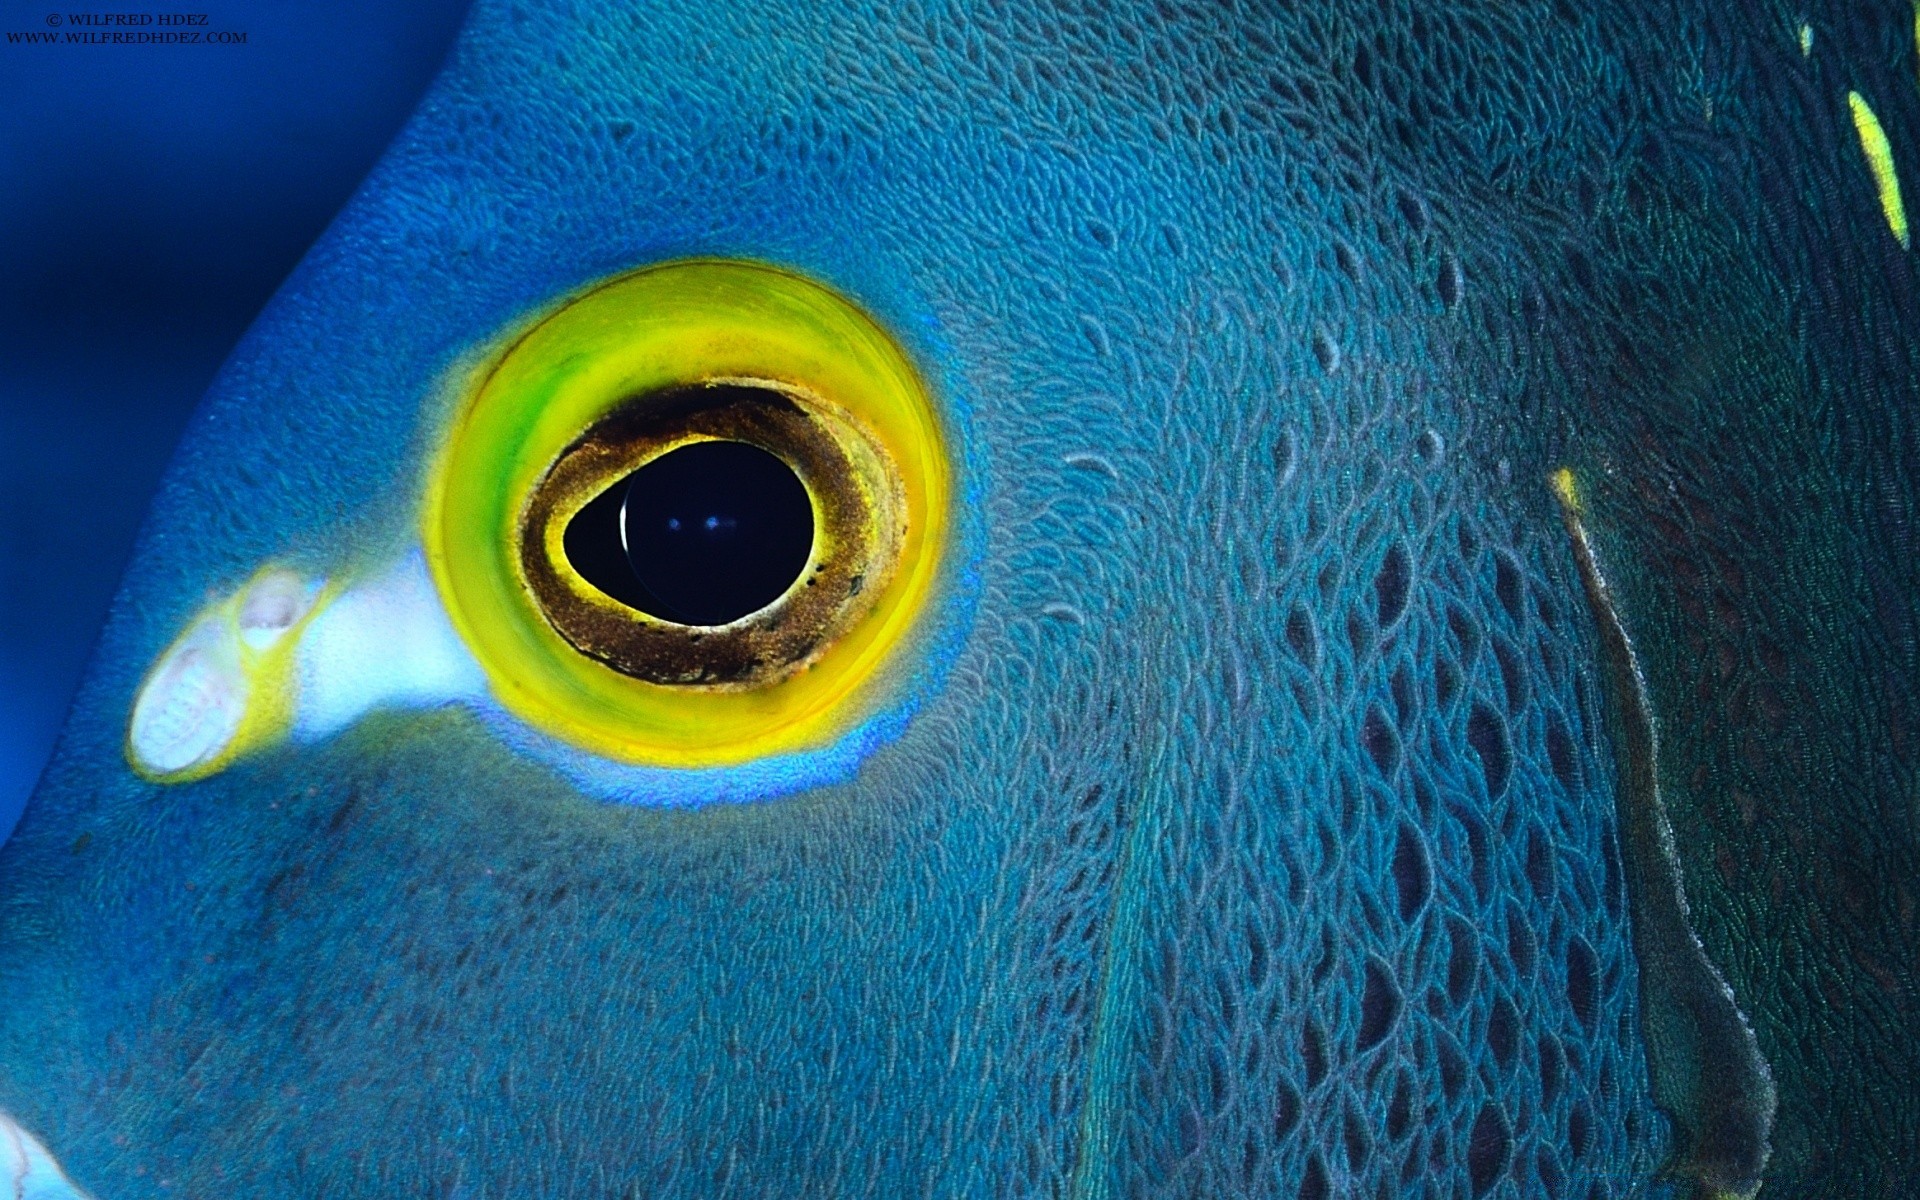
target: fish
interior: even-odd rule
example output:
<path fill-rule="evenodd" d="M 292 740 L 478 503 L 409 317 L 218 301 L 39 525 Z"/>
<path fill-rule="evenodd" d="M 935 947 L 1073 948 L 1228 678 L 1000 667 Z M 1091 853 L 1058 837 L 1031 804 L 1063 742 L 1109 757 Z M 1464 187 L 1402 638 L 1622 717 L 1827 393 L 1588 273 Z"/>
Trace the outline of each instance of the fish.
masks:
<path fill-rule="evenodd" d="M 1892 8 L 1763 6 L 1004 0 L 986 6 L 479 0 L 438 80 L 364 185 L 247 333 L 201 405 L 159 491 L 55 755 L 0 857 L 0 1171 L 22 1196 L 683 1196 L 1896 1196 L 1920 1188 L 1916 786 L 1915 279 L 1900 188 L 1920 107 L 1910 24 Z"/>

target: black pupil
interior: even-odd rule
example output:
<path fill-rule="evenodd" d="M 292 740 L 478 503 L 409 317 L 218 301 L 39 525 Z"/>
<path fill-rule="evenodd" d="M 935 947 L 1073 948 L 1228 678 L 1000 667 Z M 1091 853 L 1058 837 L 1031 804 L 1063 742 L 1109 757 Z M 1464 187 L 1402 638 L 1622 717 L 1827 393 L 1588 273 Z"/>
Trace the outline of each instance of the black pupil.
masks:
<path fill-rule="evenodd" d="M 567 558 L 584 579 L 613 598 L 650 615 L 689 626 L 723 625 L 767 606 L 785 592 L 804 570 L 812 548 L 814 524 L 808 493 L 792 469 L 778 457 L 753 445 L 732 441 L 704 441 L 681 446 L 645 464 L 588 504 L 569 524 L 563 539 Z"/>

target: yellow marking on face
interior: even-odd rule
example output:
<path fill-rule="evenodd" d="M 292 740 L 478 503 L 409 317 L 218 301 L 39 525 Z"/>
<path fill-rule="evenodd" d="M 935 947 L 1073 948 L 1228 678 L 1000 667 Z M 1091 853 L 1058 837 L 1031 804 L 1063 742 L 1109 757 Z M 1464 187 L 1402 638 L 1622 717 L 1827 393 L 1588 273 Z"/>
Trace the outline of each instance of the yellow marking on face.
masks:
<path fill-rule="evenodd" d="M 1813 41 L 1813 29 L 1810 23 L 1803 22 L 1800 26 L 1798 32 L 1798 43 L 1803 57 L 1810 57 Z"/>
<path fill-rule="evenodd" d="M 187 782 L 218 773 L 236 758 L 282 738 L 291 725 L 294 707 L 293 652 L 302 630 L 331 596 L 330 590 L 279 567 L 267 567 L 227 597 L 208 605 L 156 661 L 138 692 L 128 726 L 124 753 L 136 772 L 153 782 Z"/>
<path fill-rule="evenodd" d="M 1858 92 L 1849 92 L 1849 101 L 1856 130 L 1876 184 L 1881 205 L 1891 231 L 1903 249 L 1910 248 L 1910 234 L 1890 145 L 1880 122 L 1868 104 Z"/>
<path fill-rule="evenodd" d="M 454 627 L 483 669 L 495 698 L 518 718 L 561 741 L 618 762 L 664 767 L 716 767 L 825 745 L 873 709 L 867 702 L 933 595 L 949 527 L 950 469 L 940 421 L 916 370 L 891 337 L 863 312 L 823 286 L 778 268 L 741 261 L 689 260 L 645 268 L 596 284 L 510 337 L 473 377 L 428 481 L 422 532 L 428 563 Z M 864 615 L 798 672 L 761 687 L 725 690 L 664 684 L 628 675 L 575 649 L 544 615 L 517 553 L 527 503 L 553 464 L 604 417 L 678 388 L 754 379 L 822 398 L 858 422 L 898 470 L 903 529 L 897 567 Z"/>

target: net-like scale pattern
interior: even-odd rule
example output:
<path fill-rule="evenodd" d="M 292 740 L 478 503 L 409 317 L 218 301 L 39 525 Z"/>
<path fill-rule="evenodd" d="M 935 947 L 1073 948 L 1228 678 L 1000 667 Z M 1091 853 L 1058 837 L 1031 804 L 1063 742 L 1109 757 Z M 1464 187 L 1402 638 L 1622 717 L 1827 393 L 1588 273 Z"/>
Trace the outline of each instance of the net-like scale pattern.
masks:
<path fill-rule="evenodd" d="M 1631 943 L 1609 694 L 1549 473 L 1568 467 L 1646 674 L 1677 845 L 1701 939 L 1752 1021 L 1781 1093 L 1767 1197 L 1914 1193 L 1916 825 L 1915 276 L 1887 227 L 1846 111 L 1849 90 L 1875 102 L 1900 161 L 1920 162 L 1910 14 L 1866 4 L 1383 2 L 666 3 L 614 8 L 487 2 L 413 126 L 230 365 L 174 466 L 58 759 L 0 865 L 0 1101 L 100 1195 L 832 1197 L 1604 1197 L 1642 1194 L 1676 1140 L 1657 1110 L 1637 997 L 1659 978 Z M 125 710 L 142 671 L 210 592 L 278 558 L 349 564 L 407 549 L 445 372 L 531 311 L 613 271 L 690 254 L 784 263 L 854 296 L 908 347 L 949 417 L 962 506 L 939 683 L 902 733 L 846 783 L 760 804 L 668 813 L 600 808 L 460 711 L 385 715 L 182 789 L 139 785 L 120 766 Z"/>

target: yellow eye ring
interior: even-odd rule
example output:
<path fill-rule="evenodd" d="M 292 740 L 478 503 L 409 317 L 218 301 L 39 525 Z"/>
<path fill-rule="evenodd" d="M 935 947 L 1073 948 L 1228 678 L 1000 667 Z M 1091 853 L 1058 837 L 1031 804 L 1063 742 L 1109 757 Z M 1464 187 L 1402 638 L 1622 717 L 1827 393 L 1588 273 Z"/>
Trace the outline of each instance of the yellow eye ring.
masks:
<path fill-rule="evenodd" d="M 717 767 L 824 745 L 871 711 L 882 673 L 935 592 L 950 523 L 951 470 L 938 416 L 916 370 L 893 340 L 866 314 L 820 284 L 769 266 L 736 261 L 688 260 L 638 270 L 591 287 L 514 338 L 472 375 L 428 480 L 421 530 L 426 557 L 449 617 L 487 676 L 498 702 L 529 725 L 569 744 L 620 762 L 663 767 Z M 827 401 L 857 424 L 895 471 L 897 563 L 860 615 L 811 656 L 804 668 L 758 687 L 701 688 L 636 679 L 578 651 L 551 623 L 528 581 L 522 554 L 529 502 L 551 469 L 587 431 L 616 411 L 678 389 L 750 379 Z"/>
<path fill-rule="evenodd" d="M 758 689 L 808 666 L 864 616 L 898 563 L 901 505 L 897 469 L 855 420 L 822 402 L 764 381 L 715 380 L 698 387 L 652 393 L 587 432 L 562 454 L 530 497 L 520 529 L 523 576 L 550 623 L 576 648 L 629 676 L 685 686 Z M 622 495 L 628 472 L 685 444 L 721 439 L 760 447 L 800 473 L 815 531 L 808 562 L 776 600 L 723 625 L 686 625 L 640 611 L 602 591 L 577 568 L 567 551 L 569 532 L 588 507 Z"/>

